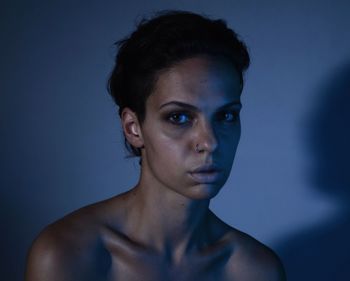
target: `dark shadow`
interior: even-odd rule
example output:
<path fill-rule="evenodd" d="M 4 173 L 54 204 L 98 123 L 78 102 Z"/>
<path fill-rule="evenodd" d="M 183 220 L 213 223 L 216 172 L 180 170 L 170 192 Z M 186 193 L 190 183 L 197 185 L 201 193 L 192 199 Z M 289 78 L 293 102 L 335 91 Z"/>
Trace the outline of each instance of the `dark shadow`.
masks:
<path fill-rule="evenodd" d="M 308 171 L 311 176 L 310 187 L 314 188 L 314 192 L 319 192 L 336 202 L 339 207 L 338 212 L 334 218 L 294 234 L 283 241 L 275 248 L 281 257 L 285 265 L 289 281 L 308 281 L 315 280 L 319 281 L 350 280 L 350 62 L 335 72 L 322 86 L 316 95 L 317 99 L 305 128 L 306 144 L 311 156 L 312 164 L 312 171 Z"/>

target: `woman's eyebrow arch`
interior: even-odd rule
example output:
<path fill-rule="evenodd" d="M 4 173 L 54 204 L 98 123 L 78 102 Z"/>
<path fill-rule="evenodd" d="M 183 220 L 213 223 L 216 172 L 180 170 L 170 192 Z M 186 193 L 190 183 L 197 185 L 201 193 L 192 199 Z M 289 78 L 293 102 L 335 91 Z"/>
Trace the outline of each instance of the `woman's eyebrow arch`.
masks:
<path fill-rule="evenodd" d="M 172 101 L 165 103 L 160 106 L 159 109 L 170 105 L 174 105 L 188 109 L 188 110 L 199 111 L 199 109 L 195 106 L 191 104 L 186 103 L 178 101 Z M 218 108 L 218 110 L 219 110 L 231 107 L 232 106 L 238 106 L 240 109 L 242 106 L 242 105 L 240 101 L 232 101 Z"/>
<path fill-rule="evenodd" d="M 242 103 L 239 101 L 234 101 L 230 102 L 220 107 L 219 107 L 218 111 L 219 110 L 232 107 L 233 106 L 235 106 L 239 108 L 240 110 L 242 107 Z"/>

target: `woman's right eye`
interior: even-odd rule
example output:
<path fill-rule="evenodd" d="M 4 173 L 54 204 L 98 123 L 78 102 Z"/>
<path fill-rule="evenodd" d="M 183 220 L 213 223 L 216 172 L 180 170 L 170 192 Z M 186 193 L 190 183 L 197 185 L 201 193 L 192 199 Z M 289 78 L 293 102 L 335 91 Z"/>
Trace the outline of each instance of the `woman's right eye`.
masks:
<path fill-rule="evenodd" d="M 189 114 L 182 112 L 176 112 L 168 115 L 167 120 L 168 120 L 172 123 L 176 125 L 182 125 L 186 124 L 192 120 L 191 116 Z"/>

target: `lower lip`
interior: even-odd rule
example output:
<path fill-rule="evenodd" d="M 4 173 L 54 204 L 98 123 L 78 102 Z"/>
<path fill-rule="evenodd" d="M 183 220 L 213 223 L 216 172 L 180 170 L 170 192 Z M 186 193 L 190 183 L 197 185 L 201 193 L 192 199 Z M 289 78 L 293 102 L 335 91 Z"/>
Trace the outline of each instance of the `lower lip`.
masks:
<path fill-rule="evenodd" d="M 201 183 L 213 183 L 218 181 L 220 174 L 220 172 L 216 171 L 214 172 L 206 172 L 190 173 L 191 176 L 196 182 Z"/>

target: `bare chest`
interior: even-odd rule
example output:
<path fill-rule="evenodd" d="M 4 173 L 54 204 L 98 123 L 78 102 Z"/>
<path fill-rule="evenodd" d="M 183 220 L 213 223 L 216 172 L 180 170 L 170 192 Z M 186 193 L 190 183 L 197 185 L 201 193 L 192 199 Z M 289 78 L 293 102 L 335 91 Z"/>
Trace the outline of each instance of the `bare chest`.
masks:
<path fill-rule="evenodd" d="M 165 259 L 155 255 L 141 253 L 143 254 L 135 254 L 131 256 L 113 255 L 111 265 L 108 276 L 108 281 L 123 280 L 134 281 L 138 280 L 147 281 L 159 281 L 163 280 L 172 281 L 186 281 L 201 280 L 205 281 L 214 280 L 226 280 L 225 275 L 225 262 L 228 258 L 224 254 L 213 257 L 197 257 L 188 258 L 175 265 Z"/>
<path fill-rule="evenodd" d="M 108 254 L 109 258 L 109 264 L 107 274 L 107 281 L 138 281 L 198 281 L 209 281 L 213 280 L 218 281 L 233 280 L 227 277 L 228 262 L 232 256 L 234 247 L 230 239 L 218 239 L 213 243 L 208 243 L 206 247 L 201 247 L 201 249 L 193 250 L 185 255 L 177 255 L 171 252 L 167 254 L 161 253 L 152 249 L 148 246 L 134 241 L 122 234 L 114 231 L 109 231 L 103 236 L 104 248 Z"/>

